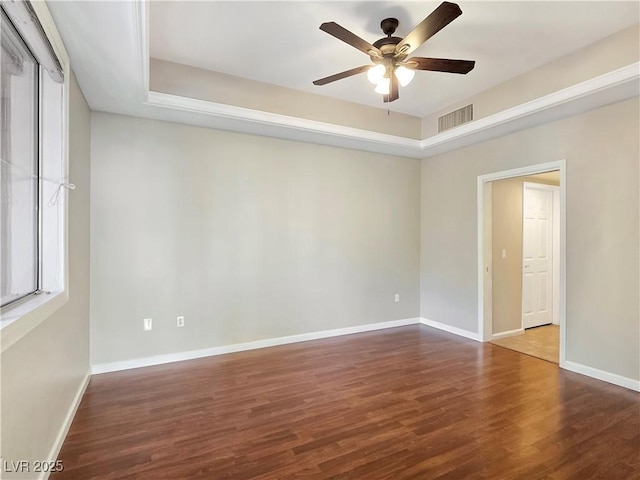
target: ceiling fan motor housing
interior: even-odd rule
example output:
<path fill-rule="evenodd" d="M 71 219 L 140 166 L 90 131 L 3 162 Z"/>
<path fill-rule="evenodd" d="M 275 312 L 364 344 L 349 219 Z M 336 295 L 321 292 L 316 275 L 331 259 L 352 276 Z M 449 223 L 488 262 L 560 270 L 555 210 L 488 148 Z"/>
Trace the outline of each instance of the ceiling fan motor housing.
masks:
<path fill-rule="evenodd" d="M 382 52 L 383 56 L 390 56 L 395 54 L 395 46 L 402 41 L 402 38 L 392 36 L 396 29 L 399 23 L 396 18 L 387 18 L 382 20 L 380 25 L 383 32 L 387 36 L 380 39 L 373 43 L 373 46 L 377 48 Z M 379 63 L 381 59 L 377 56 L 371 55 L 372 61 Z"/>

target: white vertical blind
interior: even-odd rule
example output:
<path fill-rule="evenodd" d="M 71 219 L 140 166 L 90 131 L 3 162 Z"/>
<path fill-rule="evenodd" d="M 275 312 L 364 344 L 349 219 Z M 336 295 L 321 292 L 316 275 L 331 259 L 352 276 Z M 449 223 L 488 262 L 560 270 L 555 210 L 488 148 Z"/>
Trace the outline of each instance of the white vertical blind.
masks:
<path fill-rule="evenodd" d="M 30 2 L 26 0 L 1 0 L 0 4 L 12 23 L 18 27 L 23 34 L 24 38 L 28 39 L 27 43 L 30 50 L 37 60 L 40 65 L 45 69 L 53 80 L 60 83 L 64 82 L 64 75 L 62 67 L 33 9 Z"/>
<path fill-rule="evenodd" d="M 38 134 L 38 87 L 39 65 L 6 17 L 0 14 L 1 61 L 0 76 L 0 166 L 0 265 L 1 269 L 0 288 L 2 306 L 38 290 L 39 246 L 38 237 L 39 227 Z"/>

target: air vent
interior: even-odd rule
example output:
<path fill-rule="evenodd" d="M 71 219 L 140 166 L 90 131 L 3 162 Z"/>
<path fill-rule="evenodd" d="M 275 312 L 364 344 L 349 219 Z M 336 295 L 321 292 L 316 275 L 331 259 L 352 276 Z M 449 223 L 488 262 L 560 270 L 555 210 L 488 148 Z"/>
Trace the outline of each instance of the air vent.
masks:
<path fill-rule="evenodd" d="M 466 106 L 442 116 L 438 118 L 438 132 L 442 132 L 465 123 L 473 120 L 473 104 L 471 104 Z"/>

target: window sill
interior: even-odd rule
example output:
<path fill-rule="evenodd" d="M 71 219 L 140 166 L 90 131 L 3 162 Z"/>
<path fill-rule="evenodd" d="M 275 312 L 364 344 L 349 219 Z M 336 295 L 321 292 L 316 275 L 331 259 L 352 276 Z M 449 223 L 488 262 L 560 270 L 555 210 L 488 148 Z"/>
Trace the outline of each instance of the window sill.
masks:
<path fill-rule="evenodd" d="M 52 315 L 68 301 L 68 293 L 65 291 L 39 295 L 23 302 L 2 312 L 0 319 L 0 338 L 1 352 L 5 351 L 34 329 L 41 323 Z"/>

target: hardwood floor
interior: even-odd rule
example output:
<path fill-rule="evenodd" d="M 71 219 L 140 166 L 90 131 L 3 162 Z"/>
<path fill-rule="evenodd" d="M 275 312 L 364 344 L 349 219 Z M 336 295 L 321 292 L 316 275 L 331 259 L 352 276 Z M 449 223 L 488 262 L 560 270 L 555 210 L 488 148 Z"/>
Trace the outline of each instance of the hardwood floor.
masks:
<path fill-rule="evenodd" d="M 640 476 L 640 402 L 638 393 L 563 370 L 548 362 L 488 344 L 479 343 L 426 327 L 417 325 L 93 376 L 58 459 L 64 462 L 64 472 L 52 475 L 51 479 L 263 479 L 549 479 L 632 479 Z"/>
<path fill-rule="evenodd" d="M 493 340 L 492 344 L 513 350 L 558 364 L 559 362 L 559 325 L 546 325 L 544 326 L 527 329 L 524 334 Z"/>

